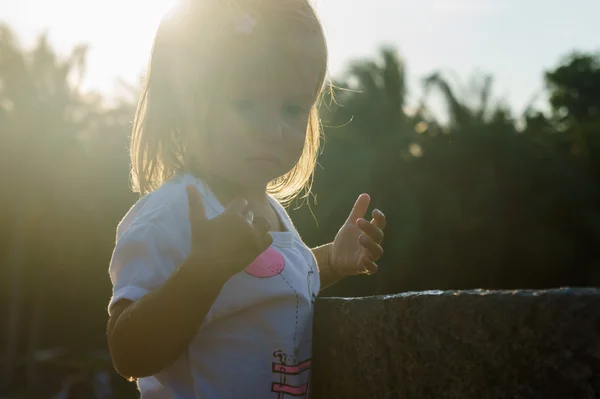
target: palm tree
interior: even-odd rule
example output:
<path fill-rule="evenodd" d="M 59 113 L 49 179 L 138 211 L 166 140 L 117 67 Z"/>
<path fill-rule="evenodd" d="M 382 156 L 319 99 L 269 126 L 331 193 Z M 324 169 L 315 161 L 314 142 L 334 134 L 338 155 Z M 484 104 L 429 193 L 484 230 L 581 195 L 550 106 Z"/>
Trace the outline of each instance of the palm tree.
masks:
<path fill-rule="evenodd" d="M 424 90 L 424 103 L 427 103 L 428 97 L 433 90 L 437 89 L 446 105 L 446 113 L 449 119 L 449 127 L 453 129 L 464 133 L 477 131 L 481 132 L 484 128 L 488 129 L 490 125 L 511 126 L 515 122 L 511 119 L 509 107 L 498 100 L 494 101 L 492 96 L 493 82 L 492 76 L 485 74 L 476 74 L 472 76 L 468 85 L 463 87 L 455 80 L 454 85 L 444 73 L 437 71 L 424 78 L 423 82 Z"/>

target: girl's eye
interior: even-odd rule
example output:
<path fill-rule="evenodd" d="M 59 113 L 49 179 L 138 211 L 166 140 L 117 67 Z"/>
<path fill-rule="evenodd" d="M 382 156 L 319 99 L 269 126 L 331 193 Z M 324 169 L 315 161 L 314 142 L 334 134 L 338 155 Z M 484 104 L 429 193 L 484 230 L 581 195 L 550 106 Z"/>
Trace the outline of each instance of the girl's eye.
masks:
<path fill-rule="evenodd" d="M 301 115 L 305 112 L 304 108 L 298 105 L 294 104 L 286 104 L 283 108 L 283 110 L 284 114 L 291 117 L 295 117 Z"/>

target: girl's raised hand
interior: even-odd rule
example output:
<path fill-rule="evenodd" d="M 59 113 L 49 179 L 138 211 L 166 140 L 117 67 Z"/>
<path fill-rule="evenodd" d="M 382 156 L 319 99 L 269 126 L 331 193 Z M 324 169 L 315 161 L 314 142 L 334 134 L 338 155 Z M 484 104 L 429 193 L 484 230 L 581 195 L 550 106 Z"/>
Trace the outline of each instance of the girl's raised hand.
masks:
<path fill-rule="evenodd" d="M 247 201 L 239 198 L 234 200 L 223 213 L 212 219 L 206 217 L 204 202 L 201 195 L 196 187 L 190 184 L 186 188 L 188 197 L 189 211 L 189 217 L 191 228 L 191 239 L 190 256 L 194 257 L 204 264 L 210 264 L 224 272 L 230 277 L 241 271 L 247 266 L 272 244 L 272 238 L 269 233 L 270 225 L 264 218 L 257 217 L 249 223 L 249 214 Z"/>
<path fill-rule="evenodd" d="M 370 221 L 365 219 L 370 201 L 369 195 L 363 193 L 358 198 L 346 221 L 337 234 L 330 251 L 330 266 L 334 272 L 345 275 L 364 274 L 372 274 L 376 272 L 378 267 L 376 262 L 383 256 L 383 250 L 381 244 L 384 238 L 384 231 L 386 224 L 386 218 L 380 210 L 373 210 Z"/>

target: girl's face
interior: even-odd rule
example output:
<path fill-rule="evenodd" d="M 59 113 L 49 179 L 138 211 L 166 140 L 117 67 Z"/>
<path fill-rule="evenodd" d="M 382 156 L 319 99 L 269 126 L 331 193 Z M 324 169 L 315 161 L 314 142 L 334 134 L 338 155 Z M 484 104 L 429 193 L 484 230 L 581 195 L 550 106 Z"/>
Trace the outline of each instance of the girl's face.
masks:
<path fill-rule="evenodd" d="M 241 45 L 235 57 L 238 61 L 224 81 L 214 103 L 208 140 L 210 149 L 210 169 L 212 177 L 250 188 L 265 188 L 270 181 L 287 173 L 293 168 L 301 156 L 305 143 L 310 111 L 315 102 L 323 72 L 323 63 L 317 60 L 309 44 L 302 46 L 294 42 L 294 57 L 286 56 L 286 48 L 273 49 L 250 45 Z"/>

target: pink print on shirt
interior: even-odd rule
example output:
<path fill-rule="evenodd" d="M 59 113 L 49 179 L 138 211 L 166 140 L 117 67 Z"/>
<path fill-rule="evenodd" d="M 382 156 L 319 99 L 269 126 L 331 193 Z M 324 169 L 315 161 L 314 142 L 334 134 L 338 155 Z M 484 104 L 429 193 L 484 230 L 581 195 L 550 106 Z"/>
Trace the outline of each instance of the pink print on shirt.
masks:
<path fill-rule="evenodd" d="M 263 278 L 272 277 L 281 273 L 285 267 L 285 263 L 283 255 L 272 247 L 270 247 L 261 254 L 249 265 L 245 269 L 246 272 L 256 277 Z"/>
<path fill-rule="evenodd" d="M 272 372 L 279 375 L 279 382 L 272 383 L 272 392 L 278 393 L 278 399 L 283 399 L 288 396 L 307 398 L 310 379 L 311 359 L 306 360 L 299 363 L 289 364 L 287 361 L 288 355 L 280 351 L 276 351 L 273 355 L 280 360 L 272 363 Z M 287 382 L 288 376 L 296 376 L 304 373 L 308 373 L 308 377 L 303 385 L 292 385 Z"/>

